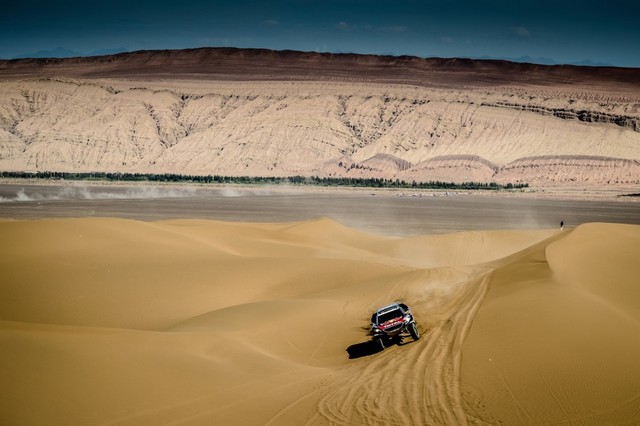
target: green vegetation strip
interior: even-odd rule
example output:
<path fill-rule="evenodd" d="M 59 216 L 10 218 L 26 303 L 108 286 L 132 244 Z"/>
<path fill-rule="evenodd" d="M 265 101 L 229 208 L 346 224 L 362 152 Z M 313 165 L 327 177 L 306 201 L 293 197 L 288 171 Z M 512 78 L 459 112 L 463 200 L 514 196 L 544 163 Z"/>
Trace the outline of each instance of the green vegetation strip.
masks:
<path fill-rule="evenodd" d="M 529 188 L 528 183 L 516 184 L 509 183 L 505 185 L 495 183 L 467 182 L 459 183 L 436 181 L 422 182 L 376 178 L 319 177 L 315 176 L 308 177 L 302 176 L 277 177 L 244 176 L 196 175 L 137 173 L 84 172 L 83 173 L 67 172 L 54 172 L 42 171 L 40 172 L 0 172 L 0 177 L 5 178 L 60 180 L 114 181 L 123 182 L 163 182 L 215 184 L 229 184 L 310 185 L 333 187 L 347 187 L 425 189 L 472 190 L 492 190 Z"/>

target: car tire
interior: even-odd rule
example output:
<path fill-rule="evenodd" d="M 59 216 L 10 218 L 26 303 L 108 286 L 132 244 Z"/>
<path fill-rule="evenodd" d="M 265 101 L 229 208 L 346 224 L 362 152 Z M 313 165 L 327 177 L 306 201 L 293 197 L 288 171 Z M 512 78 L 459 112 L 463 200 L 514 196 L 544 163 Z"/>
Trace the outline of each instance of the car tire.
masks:
<path fill-rule="evenodd" d="M 414 341 L 417 341 L 420 337 L 420 335 L 417 326 L 415 322 L 412 322 L 409 326 L 409 330 L 410 334 Z"/>
<path fill-rule="evenodd" d="M 384 341 L 382 337 L 376 337 L 375 340 L 376 348 L 381 351 L 385 349 L 385 346 Z"/>

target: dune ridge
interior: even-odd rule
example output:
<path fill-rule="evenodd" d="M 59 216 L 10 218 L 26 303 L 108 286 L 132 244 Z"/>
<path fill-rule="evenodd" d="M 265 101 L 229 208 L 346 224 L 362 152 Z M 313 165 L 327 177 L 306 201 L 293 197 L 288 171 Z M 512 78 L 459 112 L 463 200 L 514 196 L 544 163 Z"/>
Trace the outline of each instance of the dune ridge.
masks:
<path fill-rule="evenodd" d="M 570 231 L 482 231 L 404 238 L 381 237 L 348 228 L 328 219 L 293 223 L 236 223 L 195 220 L 144 222 L 120 219 L 96 218 L 28 221 L 0 220 L 0 371 L 3 394 L 0 417 L 18 424 L 168 424 L 172 423 L 315 424 L 439 424 L 626 423 L 640 416 L 638 394 L 640 346 L 635 337 L 640 326 L 638 289 L 640 228 L 633 225 L 587 224 Z M 404 300 L 414 309 L 423 338 L 376 353 L 368 347 L 366 331 L 371 310 L 392 300 Z"/>
<path fill-rule="evenodd" d="M 464 346 L 463 379 L 475 412 L 491 423 L 500 420 L 508 424 L 518 424 L 575 422 L 587 425 L 633 423 L 640 413 L 640 402 L 637 385 L 639 372 L 627 356 L 640 353 L 640 345 L 634 337 L 640 327 L 640 317 L 637 309 L 640 298 L 637 283 L 640 256 L 638 228 L 633 226 L 602 224 L 584 224 L 564 237 L 532 247 L 517 255 L 518 261 L 504 264 L 495 270 L 489 292 L 474 321 L 474 328 Z M 524 369 L 520 363 L 524 358 L 528 367 Z"/>

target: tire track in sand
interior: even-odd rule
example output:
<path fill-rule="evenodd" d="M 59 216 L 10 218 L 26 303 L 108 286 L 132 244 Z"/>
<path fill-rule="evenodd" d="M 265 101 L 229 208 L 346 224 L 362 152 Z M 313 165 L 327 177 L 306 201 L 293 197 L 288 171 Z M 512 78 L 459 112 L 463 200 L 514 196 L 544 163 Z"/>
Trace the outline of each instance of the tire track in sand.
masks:
<path fill-rule="evenodd" d="M 420 425 L 449 425 L 486 424 L 481 420 L 465 412 L 460 387 L 460 374 L 463 342 L 471 326 L 474 317 L 487 291 L 492 274 L 486 274 L 469 281 L 452 302 L 453 309 L 449 318 L 436 325 L 417 342 L 397 347 L 392 347 L 379 354 L 369 357 L 356 366 L 339 382 L 333 384 L 318 404 L 318 413 L 308 424 L 328 424 L 347 425 L 351 424 Z"/>

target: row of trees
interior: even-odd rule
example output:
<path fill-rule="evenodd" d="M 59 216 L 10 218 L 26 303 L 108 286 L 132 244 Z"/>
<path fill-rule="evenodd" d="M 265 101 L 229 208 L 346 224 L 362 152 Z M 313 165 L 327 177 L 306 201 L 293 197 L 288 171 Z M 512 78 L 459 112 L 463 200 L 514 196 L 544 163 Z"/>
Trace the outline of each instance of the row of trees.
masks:
<path fill-rule="evenodd" d="M 468 190 L 490 190 L 527 188 L 529 184 L 523 183 L 514 184 L 510 183 L 505 185 L 494 182 L 485 183 L 481 182 L 467 182 L 459 183 L 436 181 L 421 182 L 378 178 L 365 178 L 302 176 L 278 177 L 243 176 L 199 175 L 187 175 L 168 173 L 161 174 L 149 173 L 122 173 L 100 172 L 50 172 L 46 171 L 32 172 L 6 172 L 0 172 L 0 177 L 7 178 L 78 180 L 100 181 L 163 182 L 176 182 L 226 184 L 271 184 L 275 185 L 284 184 L 376 188 L 398 188 Z"/>

